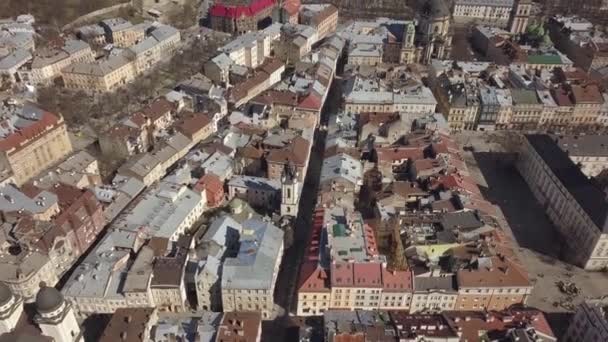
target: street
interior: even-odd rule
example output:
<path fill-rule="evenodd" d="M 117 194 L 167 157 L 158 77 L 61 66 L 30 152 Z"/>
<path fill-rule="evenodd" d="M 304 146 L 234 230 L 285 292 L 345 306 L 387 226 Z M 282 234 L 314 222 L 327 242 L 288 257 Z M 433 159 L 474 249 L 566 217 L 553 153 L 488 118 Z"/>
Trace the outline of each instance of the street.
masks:
<path fill-rule="evenodd" d="M 294 242 L 290 248 L 285 250 L 275 289 L 275 302 L 279 307 L 280 313 L 274 321 L 267 322 L 263 328 L 262 341 L 284 341 L 290 314 L 295 311 L 297 300 L 296 293 L 300 267 L 310 234 L 312 222 L 312 215 L 316 205 L 317 195 L 321 169 L 323 162 L 323 154 L 325 146 L 326 131 L 316 130 L 307 173 L 300 200 L 298 216 L 295 223 Z M 327 99 L 321 114 L 320 126 L 327 125 L 329 114 L 338 110 L 340 103 L 340 91 L 337 85 L 341 80 L 337 79 L 333 82 Z"/>

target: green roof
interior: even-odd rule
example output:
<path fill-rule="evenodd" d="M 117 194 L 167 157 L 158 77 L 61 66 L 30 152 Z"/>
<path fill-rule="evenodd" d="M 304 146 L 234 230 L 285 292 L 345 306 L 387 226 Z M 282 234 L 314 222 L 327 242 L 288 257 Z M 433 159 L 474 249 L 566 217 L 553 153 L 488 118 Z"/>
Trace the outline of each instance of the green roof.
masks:
<path fill-rule="evenodd" d="M 333 235 L 337 237 L 341 237 L 346 236 L 346 229 L 345 225 L 341 224 L 334 224 L 333 227 Z"/>
<path fill-rule="evenodd" d="M 511 93 L 514 105 L 523 104 L 528 104 L 532 105 L 536 104 L 540 104 L 535 91 L 523 89 L 511 89 Z"/>
<path fill-rule="evenodd" d="M 562 60 L 560 56 L 551 54 L 552 55 L 529 55 L 527 58 L 527 62 L 530 64 L 561 64 Z"/>

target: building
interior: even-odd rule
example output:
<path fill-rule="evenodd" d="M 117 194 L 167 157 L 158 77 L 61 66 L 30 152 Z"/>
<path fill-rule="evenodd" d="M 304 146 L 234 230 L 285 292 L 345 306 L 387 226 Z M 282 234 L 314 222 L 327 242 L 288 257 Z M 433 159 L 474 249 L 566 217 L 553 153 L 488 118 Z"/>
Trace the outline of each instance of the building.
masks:
<path fill-rule="evenodd" d="M 527 130 L 534 130 L 538 126 L 543 110 L 543 105 L 539 100 L 536 92 L 531 90 L 523 89 L 511 89 L 511 94 L 513 102 L 511 121 L 511 127 L 516 129 Z"/>
<path fill-rule="evenodd" d="M 316 30 L 318 39 L 321 40 L 335 31 L 338 23 L 338 10 L 333 4 L 307 4 L 302 6 L 299 15 L 299 22 L 304 25 L 310 26 Z"/>
<path fill-rule="evenodd" d="M 225 197 L 224 189 L 224 185 L 220 178 L 215 175 L 210 173 L 205 175 L 199 179 L 193 189 L 200 192 L 205 192 L 207 200 L 207 206 L 211 208 L 217 207 L 224 203 Z"/>
<path fill-rule="evenodd" d="M 180 31 L 170 26 L 161 25 L 154 28 L 144 40 L 123 50 L 118 54 L 114 54 L 99 61 L 85 60 L 65 65 L 62 71 L 63 80 L 66 88 L 98 93 L 112 92 L 134 80 L 135 78 L 161 62 L 171 57 L 178 50 L 181 39 Z"/>
<path fill-rule="evenodd" d="M 9 333 L 14 330 L 23 312 L 23 301 L 21 297 L 14 294 L 10 288 L 5 283 L 0 283 L 0 336 L 5 333 Z"/>
<path fill-rule="evenodd" d="M 271 37 L 262 31 L 263 32 L 250 32 L 237 37 L 222 47 L 218 49 L 218 51 L 227 55 L 231 59 L 233 64 L 244 66 L 253 69 L 257 68 L 263 64 L 266 57 L 269 57 L 271 52 Z"/>
<path fill-rule="evenodd" d="M 580 167 L 582 173 L 589 177 L 594 177 L 601 173 L 604 169 L 608 168 L 608 151 L 606 151 L 608 144 L 608 136 L 602 135 L 572 135 L 568 136 L 556 136 L 556 142 L 561 149 L 566 153 L 573 163 Z"/>
<path fill-rule="evenodd" d="M 221 294 L 224 312 L 235 311 L 254 311 L 261 312 L 264 319 L 268 319 L 272 317 L 274 310 L 274 289 L 283 253 L 283 232 L 271 223 L 255 219 L 242 222 L 243 229 L 239 238 L 240 246 L 237 256 L 233 258 L 228 258 L 224 261 L 221 283 Z"/>
<path fill-rule="evenodd" d="M 32 103 L 27 102 L 14 104 L 0 104 L 0 113 L 5 125 L 0 131 L 0 145 L 1 157 L 0 164 L 4 173 L 12 174 L 14 180 L 17 185 L 23 184 L 49 167 L 63 159 L 72 152 L 72 146 L 68 134 L 66 125 L 62 117 L 49 112 Z"/>
<path fill-rule="evenodd" d="M 73 309 L 70 303 L 66 301 L 61 293 L 56 288 L 42 286 L 36 296 L 36 308 L 37 314 L 34 318 L 35 323 L 37 324 L 44 335 L 52 337 L 56 342 L 78 342 L 84 340 Z"/>
<path fill-rule="evenodd" d="M 526 30 L 530 14 L 531 14 L 532 4 L 530 0 L 516 0 L 511 14 L 510 21 L 510 32 L 514 34 L 523 34 Z"/>
<path fill-rule="evenodd" d="M 565 246 L 564 250 L 566 258 L 587 270 L 600 270 L 608 265 L 608 244 L 606 232 L 606 215 L 608 208 L 604 193 L 594 185 L 590 181 L 549 135 L 526 135 L 522 142 L 517 167 L 521 175 L 525 179 L 536 198 L 545 209 L 546 213 L 564 238 Z"/>
<path fill-rule="evenodd" d="M 577 308 L 574 315 L 571 320 L 564 337 L 563 336 L 563 341 L 568 342 L 573 342 L 578 341 L 583 342 L 602 341 L 608 339 L 608 321 L 606 317 L 606 307 L 600 303 L 595 303 L 588 301 L 586 301 L 581 304 Z"/>
<path fill-rule="evenodd" d="M 130 231 L 136 231 L 142 229 L 152 236 L 165 238 L 174 241 L 178 241 L 179 236 L 185 233 L 186 229 L 190 229 L 203 212 L 206 204 L 206 197 L 205 193 L 199 193 L 190 189 L 186 186 L 165 182 L 161 182 L 156 185 L 148 189 L 139 202 L 129 210 L 123 213 L 113 224 L 114 228 Z"/>
<path fill-rule="evenodd" d="M 106 34 L 106 41 L 117 47 L 126 48 L 131 46 L 144 39 L 145 31 L 145 26 L 141 25 L 134 25 L 130 22 L 122 18 L 103 19 L 99 24 Z"/>
<path fill-rule="evenodd" d="M 450 13 L 447 2 L 435 0 L 418 1 L 422 3 L 421 10 L 418 14 L 419 23 L 417 29 L 418 36 L 416 43 L 418 56 L 417 61 L 424 64 L 430 64 L 432 59 L 447 59 L 451 56 L 453 29 L 450 27 L 451 19 Z"/>
<path fill-rule="evenodd" d="M 30 84 L 37 84 L 49 85 L 52 81 L 58 77 L 63 76 L 63 70 L 70 65 L 77 63 L 85 63 L 92 62 L 94 58 L 93 52 L 88 44 L 79 40 L 61 40 L 60 44 L 36 50 L 31 63 L 27 63 L 21 67 L 18 73 L 19 78 L 23 81 Z"/>
<path fill-rule="evenodd" d="M 506 28 L 508 27 L 515 3 L 515 0 L 500 0 L 496 1 L 490 0 L 459 0 L 455 1 L 452 13 L 455 22 L 459 23 L 463 23 L 475 21 L 481 23 Z M 524 16 L 522 8 L 522 12 L 516 12 L 517 15 Z"/>
<path fill-rule="evenodd" d="M 436 276 L 432 275 L 427 277 L 421 276 L 414 278 L 414 288 L 410 310 L 412 312 L 425 312 L 423 311 L 439 312 L 452 310 L 456 307 L 456 303 L 458 295 L 458 290 L 455 275 L 448 275 Z"/>
<path fill-rule="evenodd" d="M 273 0 L 248 0 L 244 1 L 232 0 L 228 1 L 224 1 L 215 4 L 209 8 L 209 14 L 210 27 L 214 30 L 230 33 L 241 34 L 262 29 L 268 26 L 272 23 L 272 15 L 277 5 Z"/>
<path fill-rule="evenodd" d="M 217 330 L 217 334 L 215 342 L 261 342 L 262 322 L 262 318 L 259 312 L 228 312 L 225 313 Z"/>
<path fill-rule="evenodd" d="M 188 255 L 192 240 L 192 237 L 184 235 L 178 238 L 174 247 L 169 255 L 162 255 L 155 258 L 152 270 L 152 278 L 150 282 L 150 291 L 154 305 L 161 311 L 176 312 L 186 312 L 186 305 L 187 301 L 184 275 L 189 256 Z"/>
<path fill-rule="evenodd" d="M 521 266 L 506 258 L 493 257 L 491 258 L 479 258 L 477 269 L 469 270 L 465 269 L 457 271 L 458 287 L 458 299 L 455 305 L 455 310 L 479 310 L 498 311 L 507 309 L 515 304 L 526 304 L 527 300 L 531 293 L 533 287 L 527 275 Z"/>
<path fill-rule="evenodd" d="M 99 341 L 101 342 L 126 341 L 141 341 L 149 338 L 152 326 L 156 325 L 157 317 L 157 310 L 154 308 L 118 308 L 112 315 L 111 319 L 104 329 Z"/>

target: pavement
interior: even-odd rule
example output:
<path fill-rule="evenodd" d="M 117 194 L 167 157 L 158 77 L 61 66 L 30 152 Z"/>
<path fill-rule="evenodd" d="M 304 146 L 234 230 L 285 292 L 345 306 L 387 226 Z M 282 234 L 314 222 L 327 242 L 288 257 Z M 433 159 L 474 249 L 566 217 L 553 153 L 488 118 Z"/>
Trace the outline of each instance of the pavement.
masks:
<path fill-rule="evenodd" d="M 569 264 L 560 259 L 563 239 L 544 213 L 543 209 L 534 197 L 529 188 L 514 166 L 515 155 L 513 149 L 512 133 L 504 132 L 487 133 L 475 132 L 464 132 L 455 135 L 457 141 L 464 146 L 473 146 L 474 152 L 465 152 L 465 159 L 473 176 L 477 181 L 485 197 L 500 208 L 499 221 L 504 230 L 513 236 L 516 243 L 516 251 L 527 270 L 534 287 L 527 304 L 545 311 L 550 324 L 559 339 L 564 333 L 575 306 L 587 298 L 597 298 L 607 294 L 608 274 L 599 272 L 587 272 L 580 268 Z M 557 281 L 574 282 L 581 291 L 579 296 L 570 297 L 560 292 L 556 285 Z"/>

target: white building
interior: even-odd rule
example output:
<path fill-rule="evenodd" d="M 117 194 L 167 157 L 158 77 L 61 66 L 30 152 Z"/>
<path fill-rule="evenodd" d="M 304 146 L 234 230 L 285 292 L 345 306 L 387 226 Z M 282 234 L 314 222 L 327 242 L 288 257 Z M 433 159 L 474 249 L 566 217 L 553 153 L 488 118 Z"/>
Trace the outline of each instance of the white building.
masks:
<path fill-rule="evenodd" d="M 535 197 L 545 209 L 546 213 L 555 225 L 564 239 L 565 243 L 563 250 L 567 259 L 587 270 L 600 270 L 608 266 L 608 205 L 605 194 L 591 182 L 558 146 L 554 140 L 549 135 L 526 135 L 522 140 L 517 165 L 518 170 L 531 189 Z"/>
<path fill-rule="evenodd" d="M 36 297 L 36 307 L 38 314 L 35 318 L 35 320 L 44 335 L 52 337 L 57 342 L 68 342 L 83 341 L 79 326 L 70 303 L 64 300 L 63 296 L 57 289 L 45 286 L 41 288 Z"/>
<path fill-rule="evenodd" d="M 262 317 L 266 319 L 271 318 L 274 307 L 274 290 L 283 253 L 283 231 L 268 222 L 253 219 L 242 222 L 243 229 L 240 238 L 240 247 L 237 257 L 226 259 L 224 264 L 221 285 L 223 311 L 255 311 L 262 312 Z"/>

